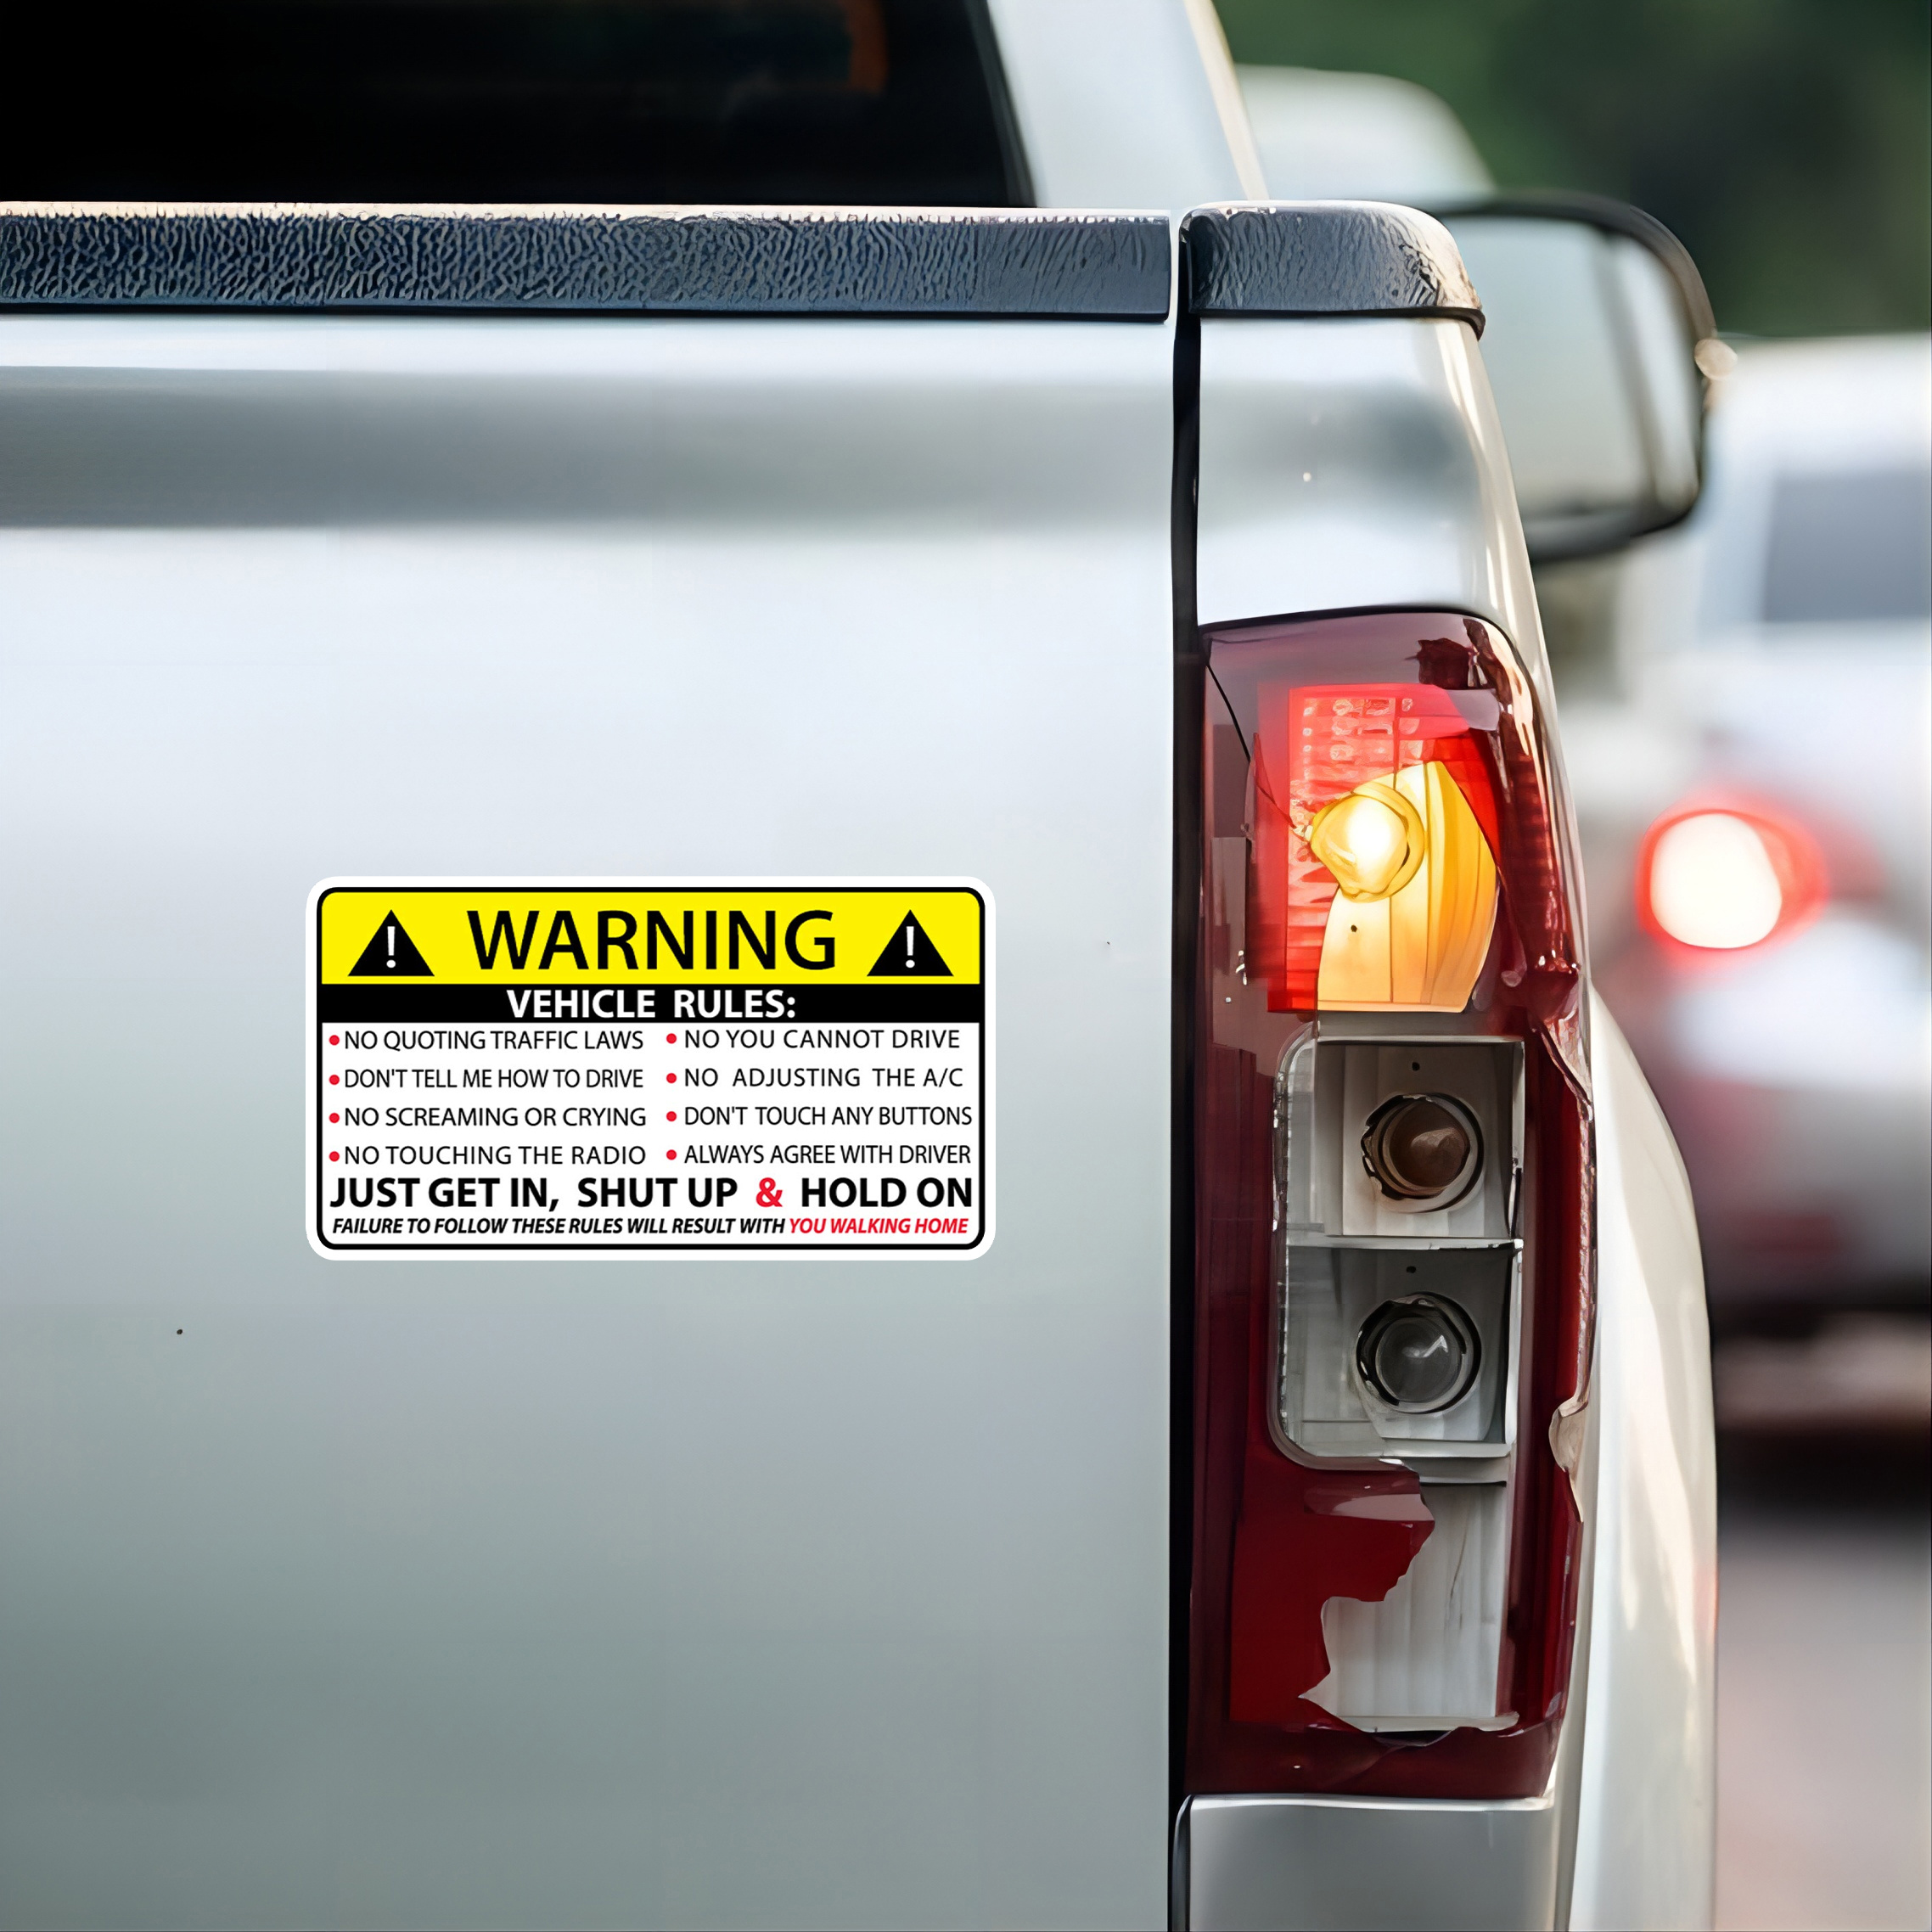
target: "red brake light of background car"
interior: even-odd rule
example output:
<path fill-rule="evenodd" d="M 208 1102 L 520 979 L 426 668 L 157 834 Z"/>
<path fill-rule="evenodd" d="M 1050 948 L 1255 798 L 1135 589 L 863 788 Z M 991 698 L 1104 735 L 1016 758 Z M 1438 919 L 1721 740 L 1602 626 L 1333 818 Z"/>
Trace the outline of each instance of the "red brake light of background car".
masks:
<path fill-rule="evenodd" d="M 1825 862 L 1817 841 L 1802 828 L 1761 806 L 1726 800 L 1709 800 L 1681 805 L 1654 823 L 1640 846 L 1636 871 L 1636 896 L 1640 922 L 1653 936 L 1700 952 L 1737 952 L 1789 934 L 1811 922 L 1828 896 Z"/>
<path fill-rule="evenodd" d="M 1462 615 L 1375 614 L 1207 631 L 1201 903 L 1194 1027 L 1193 1486 L 1187 1787 L 1193 1794 L 1339 1791 L 1478 1799 L 1534 1795 L 1545 1789 L 1568 1692 L 1581 1536 L 1570 1476 L 1588 1366 L 1594 1244 L 1581 930 L 1568 831 L 1528 679 L 1504 638 Z"/>

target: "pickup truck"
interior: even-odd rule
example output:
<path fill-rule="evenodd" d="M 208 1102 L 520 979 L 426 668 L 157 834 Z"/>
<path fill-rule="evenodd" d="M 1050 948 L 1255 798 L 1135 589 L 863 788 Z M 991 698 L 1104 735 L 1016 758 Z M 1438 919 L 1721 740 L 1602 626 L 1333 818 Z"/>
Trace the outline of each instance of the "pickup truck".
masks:
<path fill-rule="evenodd" d="M 1463 255 L 1576 298 L 1561 328 L 1491 317 L 1497 395 L 1596 398 L 1609 427 L 1538 455 L 1543 517 L 1632 530 L 1656 508 L 1658 425 L 1695 443 L 1692 330 L 1642 246 L 1586 220 L 1268 199 L 1219 30 L 1202 0 L 601 0 L 587 4 L 291 4 L 150 17 L 111 43 L 80 9 L 21 29 L 22 98 L 0 159 L 0 659 L 5 671 L 4 1400 L 0 1401 L 0 1920 L 14 1926 L 1629 1926 L 1707 1924 L 1711 1885 L 1713 1478 L 1704 1304 L 1690 1198 L 1667 1129 L 1588 979 L 1570 811 L 1518 496 Z"/>

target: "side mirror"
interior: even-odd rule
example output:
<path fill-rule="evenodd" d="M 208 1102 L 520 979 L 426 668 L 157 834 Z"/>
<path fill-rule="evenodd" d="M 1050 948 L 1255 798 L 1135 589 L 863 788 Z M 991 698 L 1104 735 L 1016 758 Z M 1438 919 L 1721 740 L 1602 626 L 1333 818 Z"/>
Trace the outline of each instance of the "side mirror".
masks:
<path fill-rule="evenodd" d="M 1481 299 L 1486 320 L 1481 347 L 1503 428 L 1530 555 L 1538 563 L 1608 553 L 1688 515 L 1702 489 L 1705 373 L 1730 357 L 1716 337 L 1709 300 L 1691 256 L 1663 224 L 1626 205 L 1581 196 L 1494 199 L 1442 211 Z"/>

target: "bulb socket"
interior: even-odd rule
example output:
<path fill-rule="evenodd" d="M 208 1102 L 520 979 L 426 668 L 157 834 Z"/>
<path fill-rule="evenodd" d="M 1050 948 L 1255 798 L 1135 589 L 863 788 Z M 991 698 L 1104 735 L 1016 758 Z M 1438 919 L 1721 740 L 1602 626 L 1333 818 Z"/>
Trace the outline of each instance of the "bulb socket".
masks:
<path fill-rule="evenodd" d="M 1451 1407 L 1469 1393 L 1480 1367 L 1480 1345 L 1474 1324 L 1457 1302 L 1425 1293 L 1384 1303 L 1369 1316 L 1357 1335 L 1356 1364 L 1363 1384 L 1384 1404 L 1406 1413 L 1432 1413 Z"/>
<path fill-rule="evenodd" d="M 1384 1102 L 1369 1117 L 1361 1142 L 1364 1167 L 1389 1201 L 1407 1210 L 1435 1210 L 1452 1206 L 1468 1195 L 1481 1176 L 1482 1137 L 1474 1118 L 1461 1103 L 1443 1094 L 1400 1095 Z"/>

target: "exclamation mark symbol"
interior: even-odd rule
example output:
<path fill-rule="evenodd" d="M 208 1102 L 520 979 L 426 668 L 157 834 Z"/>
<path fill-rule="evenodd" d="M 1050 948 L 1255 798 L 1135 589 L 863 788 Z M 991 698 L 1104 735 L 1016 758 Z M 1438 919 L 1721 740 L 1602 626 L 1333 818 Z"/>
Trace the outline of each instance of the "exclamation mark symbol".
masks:
<path fill-rule="evenodd" d="M 394 969 L 396 966 L 396 927 L 392 922 L 386 926 L 388 958 L 387 964 L 390 969 Z"/>
<path fill-rule="evenodd" d="M 916 963 L 914 951 L 914 924 L 909 918 L 905 929 L 906 955 L 905 968 L 909 973 L 915 970 Z"/>

